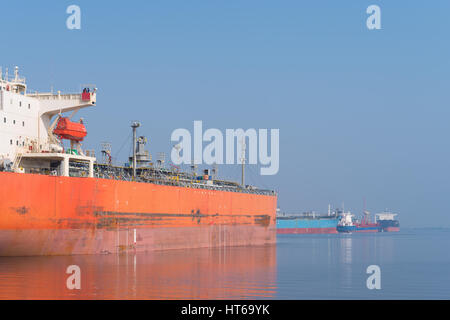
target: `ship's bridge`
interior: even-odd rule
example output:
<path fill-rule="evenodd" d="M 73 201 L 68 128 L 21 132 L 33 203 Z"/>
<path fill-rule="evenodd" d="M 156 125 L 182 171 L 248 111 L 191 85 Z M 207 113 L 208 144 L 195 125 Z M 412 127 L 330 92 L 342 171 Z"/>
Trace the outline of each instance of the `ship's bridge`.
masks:
<path fill-rule="evenodd" d="M 81 148 L 81 139 L 71 139 L 72 135 L 55 135 L 54 130 L 62 118 L 71 126 L 66 130 L 81 127 L 82 120 L 72 120 L 80 109 L 95 106 L 97 89 L 94 84 L 82 85 L 79 92 L 74 93 L 50 92 L 32 92 L 27 88 L 26 79 L 19 76 L 19 68 L 15 67 L 13 76 L 8 75 L 8 68 L 5 73 L 0 67 L 0 169 L 9 168 L 19 172 L 43 171 L 44 170 L 55 171 L 60 175 L 68 175 L 69 167 L 75 170 L 86 167 L 86 171 L 92 176 L 92 166 L 95 159 L 92 153 L 86 154 Z M 65 149 L 61 139 L 69 139 L 71 143 L 69 149 Z"/>
<path fill-rule="evenodd" d="M 26 93 L 27 88 L 26 83 L 26 79 L 22 77 L 19 77 L 18 71 L 18 67 L 16 65 L 14 72 L 14 76 L 10 77 L 8 73 L 8 69 L 7 68 L 5 74 L 3 74 L 2 69 L 1 67 L 0 69 L 0 90 L 10 91 L 10 92 L 18 94 L 25 95 Z"/>
<path fill-rule="evenodd" d="M 76 110 L 82 108 L 93 106 L 96 104 L 96 88 L 92 92 L 72 93 L 62 93 L 59 90 L 56 94 L 51 92 L 49 93 L 28 93 L 27 96 L 37 99 L 41 102 L 41 114 L 45 116 L 51 117 L 57 114 Z"/>

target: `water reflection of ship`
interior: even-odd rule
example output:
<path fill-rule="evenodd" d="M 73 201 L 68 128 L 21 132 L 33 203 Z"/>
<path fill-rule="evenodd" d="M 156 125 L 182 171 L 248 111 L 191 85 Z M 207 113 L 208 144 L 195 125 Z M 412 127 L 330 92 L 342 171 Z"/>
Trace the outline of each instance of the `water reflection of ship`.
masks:
<path fill-rule="evenodd" d="M 0 299 L 245 299 L 274 298 L 276 290 L 276 245 L 264 246 L 182 250 L 158 251 L 146 254 L 102 255 L 12 258 L 4 259 L 0 265 Z M 64 272 L 69 265 L 78 265 L 81 270 L 81 290 L 68 290 L 65 285 L 68 275 Z"/>
<path fill-rule="evenodd" d="M 342 290 L 347 290 L 352 287 L 353 279 L 354 275 L 353 270 L 353 248 L 352 244 L 353 238 L 350 236 L 346 237 L 343 237 L 339 239 L 340 256 L 340 260 L 341 264 L 340 263 L 341 273 L 339 279 Z"/>

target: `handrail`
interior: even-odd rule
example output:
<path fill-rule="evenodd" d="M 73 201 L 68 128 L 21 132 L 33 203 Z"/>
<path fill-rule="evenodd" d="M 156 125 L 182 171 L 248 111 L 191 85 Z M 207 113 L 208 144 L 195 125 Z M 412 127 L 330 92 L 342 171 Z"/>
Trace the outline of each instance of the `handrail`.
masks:
<path fill-rule="evenodd" d="M 24 84 L 26 83 L 26 79 L 25 77 L 19 78 L 16 79 L 14 75 L 13 75 L 6 77 L 4 76 L 6 75 L 2 75 L 2 77 L 0 79 L 1 82 L 8 82 L 14 84 L 14 83 L 19 84 Z"/>

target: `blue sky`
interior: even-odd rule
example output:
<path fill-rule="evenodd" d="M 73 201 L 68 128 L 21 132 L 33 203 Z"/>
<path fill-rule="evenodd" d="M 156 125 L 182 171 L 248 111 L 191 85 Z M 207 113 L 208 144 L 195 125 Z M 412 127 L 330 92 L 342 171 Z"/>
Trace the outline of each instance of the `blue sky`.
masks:
<path fill-rule="evenodd" d="M 82 83 L 95 83 L 99 89 L 97 107 L 80 113 L 86 119 L 89 135 L 84 146 L 98 149 L 101 141 L 113 142 L 113 154 L 124 161 L 130 148 L 129 144 L 117 155 L 118 150 L 128 136 L 130 121 L 138 118 L 143 124 L 140 133 L 149 136 L 149 148 L 154 157 L 158 151 L 171 152 L 170 133 L 177 128 L 193 129 L 193 120 L 202 120 L 205 128 L 280 128 L 280 172 L 274 176 L 259 176 L 257 168 L 249 168 L 247 182 L 274 188 L 279 192 L 279 205 L 283 211 L 326 211 L 328 203 L 338 206 L 345 201 L 345 207 L 359 214 L 365 197 L 368 211 L 377 212 L 387 208 L 398 212 L 403 226 L 450 226 L 450 176 L 449 121 L 450 49 L 448 16 L 450 8 L 448 1 L 199 1 L 132 1 L 108 3 L 101 1 L 69 1 L 9 2 L 2 7 L 0 65 L 11 68 L 18 64 L 31 89 L 48 90 L 51 85 L 64 91 L 77 91 Z M 82 30 L 67 30 L 65 9 L 72 4 L 80 5 L 82 13 Z M 369 31 L 366 27 L 366 8 L 372 4 L 381 6 L 382 30 Z M 239 167 L 220 168 L 222 175 L 239 180 Z"/>

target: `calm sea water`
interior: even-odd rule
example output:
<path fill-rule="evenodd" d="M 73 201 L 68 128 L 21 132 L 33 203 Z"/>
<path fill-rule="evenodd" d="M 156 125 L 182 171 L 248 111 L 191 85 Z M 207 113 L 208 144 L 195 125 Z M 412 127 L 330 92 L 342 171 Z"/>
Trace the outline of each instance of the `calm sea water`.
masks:
<path fill-rule="evenodd" d="M 332 235 L 279 235 L 277 246 L 240 247 L 221 249 L 200 249 L 183 251 L 179 250 L 141 254 L 85 256 L 9 258 L 0 258 L 0 299 L 450 299 L 450 229 L 404 229 L 399 233 Z M 69 265 L 78 265 L 81 271 L 81 290 L 69 290 L 66 285 L 67 277 L 66 270 Z M 381 290 L 367 290 L 366 281 L 369 276 L 366 272 L 368 265 L 378 265 L 381 270 Z"/>

